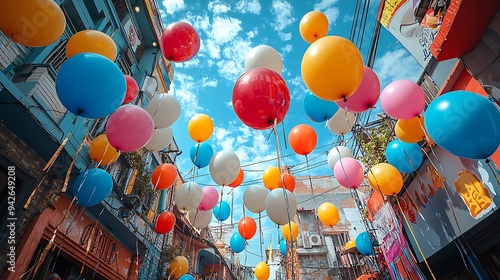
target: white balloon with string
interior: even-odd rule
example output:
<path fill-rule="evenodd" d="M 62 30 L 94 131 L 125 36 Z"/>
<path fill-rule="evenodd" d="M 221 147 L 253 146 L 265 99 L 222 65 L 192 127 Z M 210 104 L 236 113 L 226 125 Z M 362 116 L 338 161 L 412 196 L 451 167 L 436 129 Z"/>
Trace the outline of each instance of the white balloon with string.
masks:
<path fill-rule="evenodd" d="M 164 149 L 171 143 L 173 139 L 173 134 L 172 129 L 171 127 L 167 127 L 165 128 L 157 128 L 155 129 L 151 138 L 147 144 L 145 146 L 146 149 L 150 151 L 160 151 Z"/>
<path fill-rule="evenodd" d="M 350 132 L 355 123 L 356 115 L 355 113 L 349 112 L 341 108 L 339 108 L 337 112 L 333 115 L 333 117 L 327 120 L 326 125 L 331 132 L 338 135 L 344 135 Z"/>
<path fill-rule="evenodd" d="M 179 118 L 181 110 L 180 103 L 173 94 L 162 93 L 164 94 L 156 94 L 151 100 L 146 109 L 153 119 L 156 128 L 165 128 L 170 126 Z"/>
<path fill-rule="evenodd" d="M 273 190 L 267 195 L 265 203 L 266 207 L 266 211 L 268 216 L 275 224 L 280 225 L 284 225 L 290 222 L 297 213 L 297 208 L 296 199 L 292 192 L 282 188 L 278 188 Z"/>
<path fill-rule="evenodd" d="M 197 183 L 193 182 L 186 182 L 179 187 L 176 191 L 175 198 L 175 203 L 179 210 L 184 211 L 190 211 L 194 209 L 197 209 L 201 202 L 203 195 L 202 189 Z"/>
<path fill-rule="evenodd" d="M 335 164 L 342 158 L 352 158 L 354 157 L 351 151 L 348 147 L 342 146 L 336 146 L 330 150 L 327 157 L 327 161 L 329 166 L 332 170 L 333 171 L 335 167 Z"/>
<path fill-rule="evenodd" d="M 192 225 L 196 228 L 200 230 L 206 227 L 210 224 L 212 217 L 212 210 L 204 211 L 197 209 L 195 209 L 188 212 L 188 219 Z"/>
<path fill-rule="evenodd" d="M 260 67 L 267 68 L 276 72 L 281 75 L 282 71 L 282 58 L 280 54 L 276 50 L 270 46 L 266 45 L 259 45 L 250 50 L 247 55 L 245 61 L 245 71 L 248 71 L 254 68 L 258 68 Z"/>
<path fill-rule="evenodd" d="M 266 198 L 269 192 L 269 191 L 266 187 L 262 186 L 249 186 L 245 191 L 243 197 L 244 204 L 249 211 L 253 213 L 259 213 L 265 210 L 266 210 Z"/>

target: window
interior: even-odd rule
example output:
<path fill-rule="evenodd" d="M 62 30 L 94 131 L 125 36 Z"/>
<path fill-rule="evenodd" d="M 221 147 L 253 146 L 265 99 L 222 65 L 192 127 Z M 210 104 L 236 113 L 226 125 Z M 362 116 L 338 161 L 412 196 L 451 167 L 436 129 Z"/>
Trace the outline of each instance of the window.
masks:
<path fill-rule="evenodd" d="M 125 1 L 123 0 L 112 0 L 112 2 L 120 21 L 122 21 L 129 12 L 128 8 Z"/>
<path fill-rule="evenodd" d="M 63 63 L 67 60 L 65 51 L 66 51 L 67 40 L 60 42 L 58 45 L 45 60 L 45 63 L 52 65 L 53 68 L 57 71 L 58 71 Z"/>

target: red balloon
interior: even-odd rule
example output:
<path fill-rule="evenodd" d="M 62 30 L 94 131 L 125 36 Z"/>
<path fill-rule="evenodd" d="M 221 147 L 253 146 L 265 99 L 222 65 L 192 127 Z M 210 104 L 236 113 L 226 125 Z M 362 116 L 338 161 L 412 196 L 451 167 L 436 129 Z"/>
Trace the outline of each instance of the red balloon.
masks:
<path fill-rule="evenodd" d="M 122 104 L 126 104 L 130 102 L 135 99 L 139 92 L 139 87 L 136 81 L 132 77 L 128 75 L 123 75 L 125 76 L 126 84 L 126 95 L 124 100 Z"/>
<path fill-rule="evenodd" d="M 295 188 L 295 180 L 294 176 L 288 173 L 284 173 L 282 176 L 282 180 L 284 185 L 287 190 L 293 193 Z"/>
<path fill-rule="evenodd" d="M 228 185 L 230 187 L 235 188 L 237 187 L 243 182 L 244 178 L 244 173 L 242 169 L 240 167 L 240 170 L 237 177 L 233 182 Z"/>
<path fill-rule="evenodd" d="M 282 122 L 290 106 L 290 95 L 288 87 L 284 79 L 276 72 L 267 68 L 253 68 L 242 75 L 237 81 L 233 89 L 232 102 L 235 113 L 244 124 L 252 128 L 259 130 L 264 130 L 273 127 L 275 122 L 278 124 Z"/>
<path fill-rule="evenodd" d="M 172 230 L 175 225 L 176 221 L 176 219 L 175 215 L 171 212 L 164 212 L 159 215 L 156 220 L 154 226 L 155 231 L 159 234 L 164 234 Z"/>
<path fill-rule="evenodd" d="M 160 190 L 166 189 L 171 187 L 174 183 L 177 178 L 177 170 L 175 166 L 169 163 L 163 163 L 165 164 L 158 165 L 153 171 L 151 178 L 152 183 L 155 188 L 155 189 Z"/>
<path fill-rule="evenodd" d="M 193 58 L 198 53 L 200 46 L 200 39 L 198 34 L 194 27 L 187 23 L 183 22 L 175 22 L 166 27 L 162 34 L 160 44 L 163 55 L 167 60 L 174 62 L 185 62 Z"/>
<path fill-rule="evenodd" d="M 313 151 L 317 143 L 317 135 L 315 131 L 311 126 L 304 124 L 299 124 L 294 127 L 290 132 L 288 138 L 290 146 L 297 154 L 303 155 L 307 155 Z"/>
<path fill-rule="evenodd" d="M 244 217 L 239 221 L 238 226 L 238 230 L 240 234 L 245 240 L 249 240 L 250 239 L 255 235 L 256 231 L 256 223 L 252 218 L 248 217 Z"/>

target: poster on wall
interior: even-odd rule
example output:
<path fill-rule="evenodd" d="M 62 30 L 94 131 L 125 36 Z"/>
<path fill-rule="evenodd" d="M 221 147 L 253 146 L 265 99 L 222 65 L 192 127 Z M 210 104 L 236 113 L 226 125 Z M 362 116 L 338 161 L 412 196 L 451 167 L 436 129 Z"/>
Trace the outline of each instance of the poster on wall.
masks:
<path fill-rule="evenodd" d="M 431 28 L 422 25 L 415 19 L 414 12 L 414 0 L 386 0 L 383 5 L 384 5 L 381 16 L 379 20 L 382 25 L 411 53 L 423 68 L 425 68 L 430 60 L 432 55 L 430 48 L 435 36 L 439 30 L 438 26 Z"/>
<path fill-rule="evenodd" d="M 134 25 L 131 17 L 129 17 L 125 23 L 124 28 L 127 38 L 134 53 L 141 43 L 140 39 L 139 39 L 136 27 Z"/>

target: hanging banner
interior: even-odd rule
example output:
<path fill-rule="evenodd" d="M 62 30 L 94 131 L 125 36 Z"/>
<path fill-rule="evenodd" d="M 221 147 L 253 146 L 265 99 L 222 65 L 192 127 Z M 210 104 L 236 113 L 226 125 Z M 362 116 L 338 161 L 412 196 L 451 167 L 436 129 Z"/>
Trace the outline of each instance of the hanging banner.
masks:
<path fill-rule="evenodd" d="M 123 27 L 125 31 L 127 38 L 134 53 L 141 43 L 140 39 L 139 39 L 137 31 L 135 26 L 134 25 L 131 17 L 129 17 L 125 23 Z"/>

